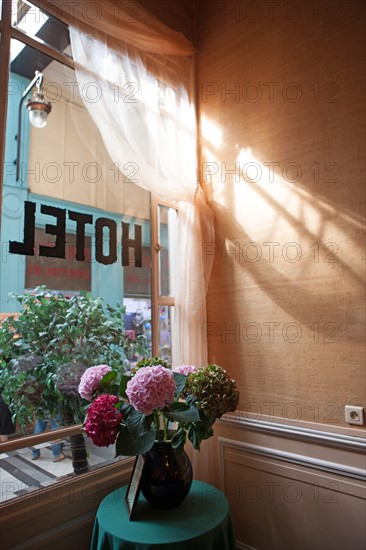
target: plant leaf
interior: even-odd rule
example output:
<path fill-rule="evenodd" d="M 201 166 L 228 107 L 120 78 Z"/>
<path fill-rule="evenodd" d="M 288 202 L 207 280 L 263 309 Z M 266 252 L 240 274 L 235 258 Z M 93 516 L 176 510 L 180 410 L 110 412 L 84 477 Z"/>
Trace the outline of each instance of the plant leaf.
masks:
<path fill-rule="evenodd" d="M 196 429 L 194 425 L 190 425 L 188 431 L 188 437 L 192 444 L 195 450 L 200 450 L 200 443 L 201 441 L 198 434 Z"/>
<path fill-rule="evenodd" d="M 182 392 L 186 384 L 187 378 L 187 376 L 183 374 L 175 372 L 173 372 L 173 377 L 176 384 L 175 396 L 179 396 Z"/>
<path fill-rule="evenodd" d="M 142 413 L 131 407 L 130 411 L 126 414 L 125 419 L 126 424 L 128 429 L 134 436 L 138 437 L 148 432 L 151 427 L 152 417 L 147 417 Z"/>
<path fill-rule="evenodd" d="M 116 371 L 112 370 L 111 370 L 104 375 L 100 381 L 100 384 L 103 388 L 108 386 L 109 385 L 111 381 L 115 379 L 117 375 Z"/>
<path fill-rule="evenodd" d="M 168 410 L 164 410 L 164 414 L 169 421 L 182 423 L 199 422 L 200 418 L 199 412 L 195 406 L 186 404 L 185 403 L 175 402 L 170 406 Z"/>
<path fill-rule="evenodd" d="M 126 393 L 125 393 L 128 381 L 132 378 L 131 377 L 123 374 L 121 378 L 121 380 L 119 390 L 119 395 L 122 397 L 126 397 Z"/>
<path fill-rule="evenodd" d="M 202 422 L 198 422 L 190 425 L 188 429 L 188 437 L 192 444 L 195 449 L 199 451 L 201 441 L 210 438 L 213 434 L 212 424 Z"/>
<path fill-rule="evenodd" d="M 147 452 L 152 446 L 154 442 L 155 438 L 155 429 L 152 428 L 147 432 L 137 437 L 128 430 L 127 426 L 122 426 L 121 430 L 117 436 L 116 445 L 116 456 L 134 456 L 142 454 Z"/>
<path fill-rule="evenodd" d="M 172 444 L 173 449 L 183 449 L 184 446 L 186 442 L 186 432 L 183 428 L 179 428 L 175 433 L 171 441 L 171 446 Z"/>

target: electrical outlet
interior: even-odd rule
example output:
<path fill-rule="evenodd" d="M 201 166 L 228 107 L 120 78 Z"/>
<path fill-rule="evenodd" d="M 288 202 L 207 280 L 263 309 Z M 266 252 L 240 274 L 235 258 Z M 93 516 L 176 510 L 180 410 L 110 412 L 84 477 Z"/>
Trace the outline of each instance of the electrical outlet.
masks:
<path fill-rule="evenodd" d="M 363 407 L 359 406 L 351 406 L 347 405 L 346 407 L 345 405 L 345 415 L 346 421 L 347 423 L 352 424 L 363 425 L 364 423 L 364 411 Z"/>

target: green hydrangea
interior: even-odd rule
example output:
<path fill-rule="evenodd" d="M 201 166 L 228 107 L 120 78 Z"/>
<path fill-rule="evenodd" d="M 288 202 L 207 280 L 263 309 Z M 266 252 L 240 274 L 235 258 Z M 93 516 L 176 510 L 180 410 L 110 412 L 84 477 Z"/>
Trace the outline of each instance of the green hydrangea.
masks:
<path fill-rule="evenodd" d="M 140 368 L 145 367 L 150 367 L 160 365 L 168 369 L 170 369 L 171 368 L 169 364 L 158 356 L 155 356 L 155 357 L 143 359 L 144 360 L 139 361 L 131 371 L 131 374 L 134 375 Z"/>
<path fill-rule="evenodd" d="M 239 399 L 239 394 L 234 380 L 230 378 L 224 369 L 217 365 L 213 364 L 199 369 L 188 376 L 185 392 L 192 395 L 196 401 L 197 408 L 201 409 L 208 418 L 220 418 L 224 413 L 235 411 L 238 405 Z"/>

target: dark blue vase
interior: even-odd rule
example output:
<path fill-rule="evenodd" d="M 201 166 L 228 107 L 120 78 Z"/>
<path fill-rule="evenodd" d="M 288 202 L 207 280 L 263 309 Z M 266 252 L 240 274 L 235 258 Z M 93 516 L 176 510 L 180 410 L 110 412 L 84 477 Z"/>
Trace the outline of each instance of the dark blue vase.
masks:
<path fill-rule="evenodd" d="M 170 509 L 179 506 L 187 496 L 191 487 L 193 477 L 191 461 L 183 449 L 179 450 L 174 450 L 169 441 L 159 441 L 154 443 L 153 447 L 145 454 L 145 463 L 141 483 L 141 491 L 145 498 L 153 507 L 163 509 Z"/>

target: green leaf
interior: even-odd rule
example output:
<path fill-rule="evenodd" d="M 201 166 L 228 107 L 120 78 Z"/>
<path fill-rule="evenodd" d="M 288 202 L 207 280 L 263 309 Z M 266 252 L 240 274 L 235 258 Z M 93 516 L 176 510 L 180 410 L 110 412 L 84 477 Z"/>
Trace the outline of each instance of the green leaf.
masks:
<path fill-rule="evenodd" d="M 122 426 L 121 430 L 117 436 L 116 445 L 116 456 L 134 456 L 142 454 L 147 452 L 152 446 L 155 440 L 155 429 L 152 428 L 147 432 L 137 437 L 129 431 L 129 430 L 126 426 Z"/>
<path fill-rule="evenodd" d="M 193 424 L 189 426 L 188 433 L 188 437 L 192 444 L 195 450 L 200 450 L 200 443 L 201 441 L 198 434 L 196 429 L 194 425 Z"/>
<path fill-rule="evenodd" d="M 182 392 L 186 384 L 187 378 L 187 376 L 183 374 L 175 372 L 173 372 L 173 377 L 176 384 L 175 396 L 179 396 Z"/>
<path fill-rule="evenodd" d="M 200 449 L 200 444 L 202 440 L 209 439 L 213 434 L 212 423 L 197 422 L 189 426 L 188 433 L 188 437 L 192 444 L 195 449 L 198 450 Z"/>
<path fill-rule="evenodd" d="M 114 393 L 113 388 L 111 383 L 117 376 L 117 375 L 116 371 L 111 371 L 107 372 L 100 381 L 99 384 L 101 388 L 108 392 Z M 117 385 L 117 389 L 118 391 L 118 387 Z"/>
<path fill-rule="evenodd" d="M 128 381 L 132 378 L 131 377 L 123 374 L 121 378 L 121 380 L 119 390 L 119 394 L 121 397 L 125 397 L 126 395 L 125 391 L 126 391 Z"/>
<path fill-rule="evenodd" d="M 171 441 L 171 446 L 172 444 L 173 449 L 178 449 L 181 448 L 182 450 L 186 442 L 186 432 L 183 428 L 179 428 L 175 433 Z"/>
<path fill-rule="evenodd" d="M 142 413 L 132 407 L 130 409 L 125 417 L 125 421 L 128 429 L 134 436 L 138 437 L 146 433 L 150 430 L 152 421 L 152 414 L 148 418 Z"/>
<path fill-rule="evenodd" d="M 200 421 L 200 417 L 199 412 L 195 406 L 186 404 L 185 403 L 175 402 L 170 406 L 168 410 L 164 410 L 164 414 L 169 421 L 183 423 L 196 422 Z"/>
<path fill-rule="evenodd" d="M 126 403 L 120 401 L 116 406 L 119 408 L 120 412 L 122 412 L 123 418 L 127 418 L 128 415 L 134 410 L 132 406 L 130 404 Z"/>
<path fill-rule="evenodd" d="M 169 411 L 179 411 L 186 410 L 188 409 L 190 405 L 188 405 L 183 401 L 174 401 L 168 408 Z"/>

